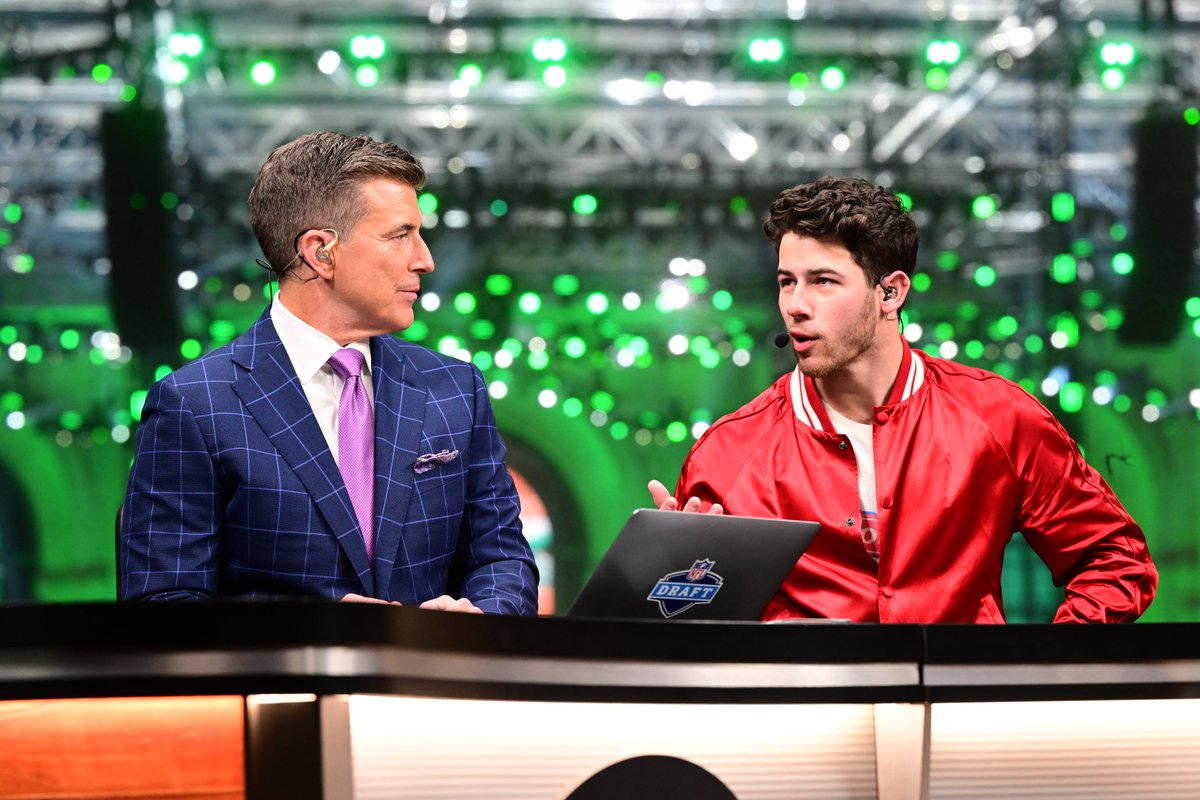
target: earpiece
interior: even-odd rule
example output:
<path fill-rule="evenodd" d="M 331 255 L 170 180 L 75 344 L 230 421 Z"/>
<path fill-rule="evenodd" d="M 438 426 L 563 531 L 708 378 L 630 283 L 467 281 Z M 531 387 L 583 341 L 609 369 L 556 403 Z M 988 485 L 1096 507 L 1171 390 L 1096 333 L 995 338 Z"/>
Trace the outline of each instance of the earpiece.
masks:
<path fill-rule="evenodd" d="M 318 250 L 316 256 L 318 260 L 324 263 L 331 263 L 331 257 L 325 249 L 320 249 L 322 250 Z"/>
<path fill-rule="evenodd" d="M 887 301 L 895 298 L 897 294 L 897 290 L 892 287 L 884 287 L 884 300 Z"/>

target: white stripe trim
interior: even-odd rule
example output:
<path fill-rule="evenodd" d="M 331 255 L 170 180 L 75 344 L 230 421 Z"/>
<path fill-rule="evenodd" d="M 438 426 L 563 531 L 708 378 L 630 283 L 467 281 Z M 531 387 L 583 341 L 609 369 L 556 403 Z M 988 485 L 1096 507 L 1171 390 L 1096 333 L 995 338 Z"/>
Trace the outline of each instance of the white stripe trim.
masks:
<path fill-rule="evenodd" d="M 924 379 L 925 367 L 923 363 L 922 357 L 918 351 L 913 350 L 911 360 L 910 371 L 906 383 L 905 389 L 901 400 L 907 400 L 923 385 Z"/>
<path fill-rule="evenodd" d="M 811 404 L 804 389 L 801 374 L 798 367 L 793 371 L 790 381 L 790 387 L 793 409 L 796 416 L 799 421 L 819 431 L 823 430 L 818 414 Z"/>

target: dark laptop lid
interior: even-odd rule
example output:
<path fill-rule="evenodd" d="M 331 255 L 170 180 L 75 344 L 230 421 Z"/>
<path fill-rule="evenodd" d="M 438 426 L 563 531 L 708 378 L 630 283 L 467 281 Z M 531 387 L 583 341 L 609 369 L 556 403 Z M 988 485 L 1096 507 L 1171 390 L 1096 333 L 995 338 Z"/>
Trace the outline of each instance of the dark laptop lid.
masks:
<path fill-rule="evenodd" d="M 568 611 L 567 616 L 623 618 L 723 620 L 756 620 L 819 530 L 819 523 L 811 522 L 641 509 L 634 511 Z"/>

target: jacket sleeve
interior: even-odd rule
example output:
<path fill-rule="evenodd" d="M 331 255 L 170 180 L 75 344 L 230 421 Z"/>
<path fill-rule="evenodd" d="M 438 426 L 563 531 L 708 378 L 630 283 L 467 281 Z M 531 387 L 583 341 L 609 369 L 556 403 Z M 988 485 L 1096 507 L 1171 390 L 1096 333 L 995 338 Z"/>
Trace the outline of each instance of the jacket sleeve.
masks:
<path fill-rule="evenodd" d="M 1065 598 L 1053 621 L 1086 623 L 1131 622 L 1143 613 L 1154 598 L 1158 577 L 1143 533 L 1102 478 L 1084 459 L 1076 444 L 1049 411 L 1030 399 L 1033 406 L 1018 411 L 1016 463 L 1024 488 L 1019 524 L 1021 532 L 1050 570 L 1056 585 L 1065 586 Z"/>
<path fill-rule="evenodd" d="M 450 583 L 461 586 L 461 595 L 485 612 L 524 615 L 537 614 L 538 573 L 531 550 L 525 538 L 520 517 L 520 504 L 513 480 L 505 465 L 506 447 L 499 433 L 482 375 L 472 366 L 474 421 L 466 480 L 466 491 L 462 526 Z"/>
<path fill-rule="evenodd" d="M 123 576 L 121 600 L 196 600 L 212 598 L 216 590 L 221 505 L 216 470 L 194 414 L 169 377 L 150 387 L 137 436 L 136 450 L 124 501 L 118 555 Z"/>

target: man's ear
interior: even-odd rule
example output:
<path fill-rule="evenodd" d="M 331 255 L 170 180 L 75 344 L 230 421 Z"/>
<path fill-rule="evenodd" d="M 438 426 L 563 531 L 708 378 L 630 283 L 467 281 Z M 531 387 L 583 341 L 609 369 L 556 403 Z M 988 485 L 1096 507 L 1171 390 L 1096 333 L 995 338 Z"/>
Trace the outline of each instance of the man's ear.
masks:
<path fill-rule="evenodd" d="M 337 242 L 337 234 L 330 231 L 313 229 L 302 234 L 298 242 L 298 253 L 305 264 L 321 278 L 328 279 L 332 277 L 334 269 L 334 259 L 331 251 Z"/>
<path fill-rule="evenodd" d="M 911 280 L 907 274 L 902 271 L 898 270 L 880 278 L 878 285 L 882 295 L 881 302 L 881 309 L 887 317 L 898 311 L 904 305 L 911 287 Z"/>

